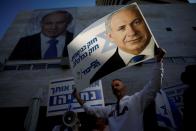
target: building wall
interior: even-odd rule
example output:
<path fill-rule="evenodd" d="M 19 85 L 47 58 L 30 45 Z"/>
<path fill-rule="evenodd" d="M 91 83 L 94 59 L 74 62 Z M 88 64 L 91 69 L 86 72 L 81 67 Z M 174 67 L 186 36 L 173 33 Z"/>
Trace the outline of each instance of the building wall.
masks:
<path fill-rule="evenodd" d="M 158 43 L 162 48 L 166 49 L 167 53 L 166 58 L 164 62 L 165 68 L 165 74 L 163 82 L 163 88 L 166 88 L 177 85 L 181 83 L 180 79 L 180 75 L 182 71 L 184 71 L 186 65 L 192 64 L 196 64 L 196 19 L 195 15 L 196 9 L 196 5 L 174 4 L 154 5 L 149 4 L 147 5 L 139 5 Z M 31 98 L 35 95 L 39 88 L 43 88 L 43 95 L 42 106 L 47 104 L 48 87 L 50 80 L 67 77 L 73 76 L 70 69 L 64 69 L 60 68 L 43 69 L 29 70 L 2 70 L 0 73 L 0 107 L 12 107 L 29 106 Z M 129 95 L 141 89 L 149 79 L 151 75 L 151 69 L 154 64 L 147 62 L 139 67 L 133 67 L 118 71 L 113 74 L 106 77 L 102 80 L 104 92 L 105 100 L 106 103 L 116 102 L 110 90 L 110 83 L 113 78 L 123 78 L 128 86 L 129 88 Z M 2 64 L 9 55 L 14 47 L 17 40 L 22 36 L 28 32 L 27 28 L 20 28 L 20 31 L 17 27 L 24 27 L 28 26 L 25 23 L 31 19 L 32 14 L 36 12 L 37 10 L 33 12 L 21 12 L 15 19 L 0 43 L 0 60 Z M 101 6 L 97 7 L 90 7 L 70 8 L 70 9 L 74 15 L 75 22 L 75 26 L 73 28 L 75 36 L 89 25 L 92 23 L 122 6 Z M 138 72 L 138 68 L 140 69 Z"/>

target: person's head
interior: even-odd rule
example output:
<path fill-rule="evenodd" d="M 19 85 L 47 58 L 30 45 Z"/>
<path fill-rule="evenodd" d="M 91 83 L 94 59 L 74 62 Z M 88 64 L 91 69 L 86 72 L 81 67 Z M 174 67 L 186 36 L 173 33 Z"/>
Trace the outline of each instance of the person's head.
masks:
<path fill-rule="evenodd" d="M 113 79 L 111 85 L 113 93 L 118 100 L 120 100 L 124 95 L 125 97 L 126 91 L 127 93 L 127 88 L 122 81 L 123 80 L 117 79 Z"/>
<path fill-rule="evenodd" d="M 71 14 L 69 12 L 65 11 L 56 11 L 51 13 L 50 13 L 44 16 L 41 21 L 41 30 L 44 35 L 50 37 L 54 38 L 64 34 L 66 32 L 67 28 L 67 27 L 71 22 L 73 18 Z"/>
<path fill-rule="evenodd" d="M 151 36 L 149 29 L 148 29 L 142 16 L 136 5 L 130 5 L 117 11 L 108 16 L 107 20 L 105 22 L 106 29 L 106 33 L 109 39 L 110 40 L 115 43 L 118 47 L 119 48 L 128 53 L 137 55 L 138 54 L 142 52 L 148 44 L 150 42 Z"/>

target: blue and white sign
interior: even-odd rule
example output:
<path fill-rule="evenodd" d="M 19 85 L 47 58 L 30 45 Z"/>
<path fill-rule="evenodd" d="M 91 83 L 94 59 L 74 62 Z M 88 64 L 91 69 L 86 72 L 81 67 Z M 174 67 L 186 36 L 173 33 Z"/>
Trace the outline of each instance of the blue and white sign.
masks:
<path fill-rule="evenodd" d="M 48 101 L 47 110 L 47 116 L 52 116 L 65 114 L 63 113 L 67 111 L 70 110 L 77 112 L 82 112 L 84 111 L 79 104 L 72 94 L 74 87 L 75 87 L 74 80 L 71 76 L 70 78 L 54 80 L 50 82 L 49 89 Z M 92 106 L 105 106 L 104 103 L 104 99 L 101 81 L 94 82 L 91 86 L 80 92 L 80 95 L 83 100 L 88 101 L 87 103 Z"/>
<path fill-rule="evenodd" d="M 159 47 L 142 13 L 137 4 L 138 3 L 132 3 L 134 4 L 127 5 L 107 15 L 93 23 L 76 36 L 69 44 L 68 47 L 69 59 L 75 81 L 77 88 L 82 89 L 87 87 L 94 82 L 101 79 L 105 76 L 110 74 L 117 70 L 128 67 L 147 60 L 153 58 L 154 56 L 155 47 Z"/>

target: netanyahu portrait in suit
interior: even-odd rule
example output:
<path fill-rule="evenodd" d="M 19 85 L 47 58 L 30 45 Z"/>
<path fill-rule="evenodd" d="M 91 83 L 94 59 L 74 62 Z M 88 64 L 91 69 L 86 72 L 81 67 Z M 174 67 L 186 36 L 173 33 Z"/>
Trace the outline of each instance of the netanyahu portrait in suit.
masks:
<path fill-rule="evenodd" d="M 98 70 L 92 77 L 89 82 L 92 83 L 106 75 L 107 75 L 117 70 L 126 66 L 140 62 L 148 58 L 152 58 L 154 55 L 154 53 L 156 46 L 154 39 L 153 39 L 151 34 L 137 6 L 133 4 L 131 4 L 112 13 L 108 16 L 105 22 L 106 32 L 106 34 L 109 40 L 117 45 L 117 48 L 115 52 Z"/>
<path fill-rule="evenodd" d="M 68 57 L 67 45 L 70 43 L 73 38 L 73 33 L 69 32 L 67 29 L 68 25 L 72 22 L 73 18 L 71 14 L 69 12 L 58 10 L 60 11 L 56 11 L 46 14 L 48 15 L 43 16 L 40 23 L 41 28 L 41 32 L 31 35 L 23 37 L 19 40 L 17 44 L 9 57 L 9 60 L 32 60 L 49 59 L 53 59 L 63 57 Z"/>

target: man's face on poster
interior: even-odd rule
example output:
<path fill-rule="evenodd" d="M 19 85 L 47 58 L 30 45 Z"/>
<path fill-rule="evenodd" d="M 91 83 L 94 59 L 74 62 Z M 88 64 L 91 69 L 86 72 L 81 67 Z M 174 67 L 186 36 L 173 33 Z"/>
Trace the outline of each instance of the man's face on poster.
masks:
<path fill-rule="evenodd" d="M 109 39 L 116 44 L 120 48 L 124 51 L 128 53 L 137 55 L 138 54 L 142 52 L 148 44 L 150 40 L 151 36 L 151 35 L 145 23 L 145 22 L 140 13 L 137 9 L 133 8 L 128 8 L 130 9 L 123 9 L 116 13 L 111 17 L 110 26 L 110 31 L 108 34 Z"/>
<path fill-rule="evenodd" d="M 68 24 L 66 23 L 68 23 L 66 18 L 64 14 L 62 13 L 55 13 L 51 14 L 45 17 L 42 22 L 42 33 L 47 36 L 50 37 L 55 38 L 53 37 L 58 37 L 60 35 L 64 34 L 64 33 L 66 29 Z"/>

